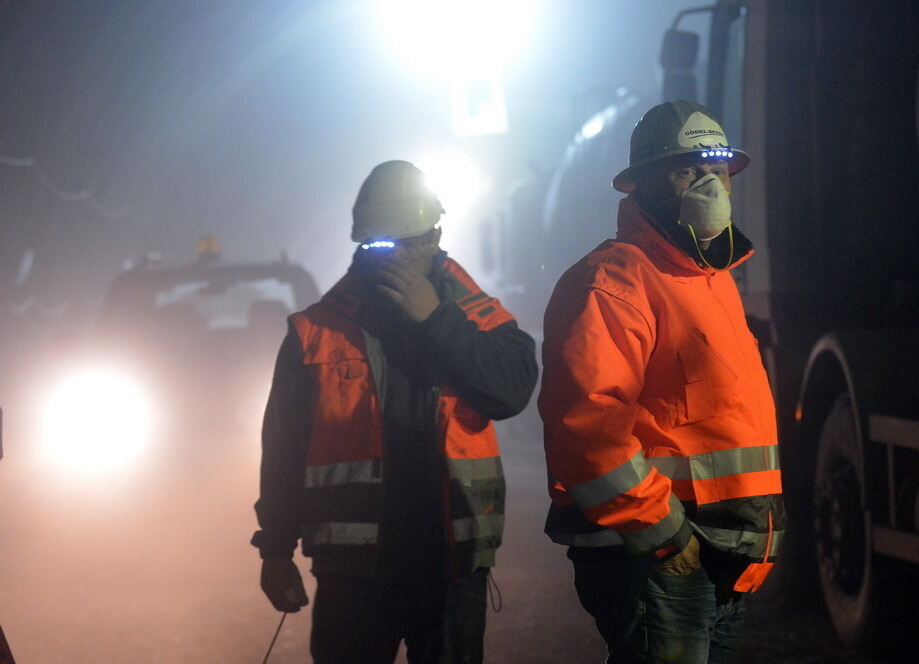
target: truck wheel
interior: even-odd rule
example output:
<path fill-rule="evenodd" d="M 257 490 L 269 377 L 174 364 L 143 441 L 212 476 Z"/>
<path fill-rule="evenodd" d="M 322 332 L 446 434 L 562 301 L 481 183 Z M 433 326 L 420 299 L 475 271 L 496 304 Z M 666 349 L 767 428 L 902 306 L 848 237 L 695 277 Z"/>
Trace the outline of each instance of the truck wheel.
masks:
<path fill-rule="evenodd" d="M 876 581 L 872 573 L 872 552 L 870 514 L 866 508 L 864 476 L 858 425 L 849 394 L 842 394 L 837 399 L 824 421 L 818 444 L 813 495 L 816 542 L 816 556 L 820 582 L 830 618 L 838 634 L 848 645 L 865 645 L 871 638 L 877 618 L 875 605 Z"/>

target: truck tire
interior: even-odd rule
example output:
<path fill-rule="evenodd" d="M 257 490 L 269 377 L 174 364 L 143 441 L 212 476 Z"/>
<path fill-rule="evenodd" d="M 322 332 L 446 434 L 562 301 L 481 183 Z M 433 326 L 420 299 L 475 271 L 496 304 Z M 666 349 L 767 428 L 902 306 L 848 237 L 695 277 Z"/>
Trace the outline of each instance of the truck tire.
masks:
<path fill-rule="evenodd" d="M 846 643 L 853 646 L 869 645 L 875 632 L 878 616 L 876 601 L 878 581 L 873 567 L 870 514 L 866 507 L 866 490 L 860 439 L 860 431 L 851 399 L 847 392 L 838 397 L 824 420 L 818 443 L 813 494 L 816 560 L 820 582 L 829 616 L 837 632 Z"/>

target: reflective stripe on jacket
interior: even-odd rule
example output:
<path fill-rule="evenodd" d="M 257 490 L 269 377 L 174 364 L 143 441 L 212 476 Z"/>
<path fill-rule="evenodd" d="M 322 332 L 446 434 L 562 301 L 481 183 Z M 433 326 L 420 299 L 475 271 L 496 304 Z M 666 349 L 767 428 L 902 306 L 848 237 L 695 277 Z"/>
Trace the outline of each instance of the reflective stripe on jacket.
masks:
<path fill-rule="evenodd" d="M 302 543 L 305 556 L 321 557 L 327 553 L 342 559 L 367 560 L 366 556 L 349 554 L 372 551 L 379 539 L 383 449 L 381 383 L 385 362 L 379 343 L 353 320 L 360 302 L 351 293 L 352 275 L 341 280 L 319 303 L 289 318 L 303 347 L 303 359 L 314 387 L 304 407 L 310 414 L 304 487 Z M 448 384 L 431 389 L 432 414 L 436 411 L 437 442 L 444 458 L 444 513 L 453 575 L 464 575 L 479 567 L 492 565 L 503 534 L 505 487 L 497 440 L 490 420 L 463 400 Z M 483 293 L 458 264 L 448 258 L 443 265 L 447 299 L 454 301 L 480 331 L 488 331 L 514 319 L 496 300 Z"/>
<path fill-rule="evenodd" d="M 716 548 L 746 557 L 750 564 L 735 588 L 752 591 L 763 581 L 780 543 L 784 524 L 774 405 L 756 341 L 747 327 L 739 294 L 728 270 L 704 269 L 652 227 L 631 196 L 620 203 L 618 239 L 606 241 L 569 270 L 558 282 L 545 314 L 543 354 L 544 372 L 538 407 L 543 418 L 552 503 L 546 529 L 555 542 L 578 546 L 623 545 L 638 553 L 650 552 L 669 542 L 687 525 Z M 749 250 L 729 267 L 735 267 L 753 252 Z"/>

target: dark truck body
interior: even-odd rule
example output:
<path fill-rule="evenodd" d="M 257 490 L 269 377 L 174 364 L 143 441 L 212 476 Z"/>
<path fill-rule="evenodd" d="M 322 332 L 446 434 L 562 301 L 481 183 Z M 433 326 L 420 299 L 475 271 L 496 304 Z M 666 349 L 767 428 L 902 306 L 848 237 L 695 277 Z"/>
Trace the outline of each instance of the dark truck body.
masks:
<path fill-rule="evenodd" d="M 853 645 L 874 642 L 884 629 L 890 594 L 899 584 L 888 577 L 888 564 L 919 570 L 919 157 L 917 126 L 917 60 L 919 56 L 919 4 L 906 0 L 878 3 L 850 0 L 725 0 L 679 15 L 665 35 L 661 58 L 664 69 L 663 100 L 689 98 L 707 105 L 722 120 L 730 141 L 753 156 L 750 166 L 734 180 L 733 217 L 758 252 L 734 273 L 769 373 L 777 403 L 784 481 L 792 527 L 782 565 L 795 569 L 794 579 L 819 579 L 830 616 L 842 638 Z M 504 207 L 502 238 L 529 234 L 522 253 L 510 242 L 499 249 L 501 280 L 512 285 L 504 297 L 524 308 L 543 305 L 560 273 L 605 237 L 614 237 L 617 195 L 608 182 L 627 162 L 629 134 L 642 113 L 660 100 L 622 92 L 611 106 L 585 121 L 549 182 L 518 186 Z M 700 63 L 697 55 L 700 37 L 679 28 L 687 13 L 705 13 L 712 19 Z"/>
<path fill-rule="evenodd" d="M 772 0 L 768 2 L 721 2 L 713 12 L 705 103 L 740 129 L 741 145 L 755 157 L 749 171 L 737 179 L 736 216 L 761 253 L 738 273 L 738 281 L 770 371 L 777 403 L 786 489 L 793 528 L 787 550 L 800 578 L 818 578 L 831 620 L 842 638 L 852 644 L 877 643 L 897 617 L 904 577 L 889 562 L 916 570 L 919 565 L 919 251 L 919 135 L 917 131 L 917 60 L 919 56 L 919 6 L 906 0 L 881 3 Z M 744 53 L 742 67 L 731 58 Z"/>

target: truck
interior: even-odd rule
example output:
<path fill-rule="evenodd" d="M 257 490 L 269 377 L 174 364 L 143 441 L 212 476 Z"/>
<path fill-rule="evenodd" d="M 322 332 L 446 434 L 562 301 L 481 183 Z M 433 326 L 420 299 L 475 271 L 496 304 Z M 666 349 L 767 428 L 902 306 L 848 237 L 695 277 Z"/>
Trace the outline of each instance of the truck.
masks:
<path fill-rule="evenodd" d="M 836 632 L 847 645 L 869 646 L 882 640 L 892 612 L 894 595 L 909 591 L 902 575 L 919 572 L 919 259 L 919 134 L 917 130 L 917 62 L 919 58 L 919 4 L 906 0 L 878 3 L 850 0 L 719 0 L 713 4 L 680 12 L 664 35 L 661 48 L 662 84 L 656 98 L 621 89 L 612 103 L 584 121 L 549 181 L 518 184 L 508 195 L 498 225 L 497 269 L 513 306 L 529 309 L 544 304 L 562 271 L 615 231 L 616 196 L 608 180 L 626 164 L 630 131 L 643 112 L 660 101 L 687 99 L 707 105 L 722 121 L 730 141 L 753 156 L 749 168 L 733 182 L 733 220 L 752 241 L 758 255 L 733 271 L 766 366 L 776 401 L 783 475 L 791 527 L 779 567 L 785 566 L 797 595 L 805 595 L 814 578 Z M 681 27 L 693 13 L 710 22 L 706 36 Z"/>
<path fill-rule="evenodd" d="M 163 466 L 170 470 L 160 475 L 178 478 L 182 471 L 194 477 L 208 467 L 212 475 L 215 460 L 233 458 L 229 442 L 259 423 L 270 383 L 274 356 L 285 333 L 287 314 L 303 309 L 320 298 L 314 277 L 303 267 L 282 255 L 281 260 L 241 263 L 220 260 L 217 240 L 208 236 L 199 243 L 197 260 L 183 264 L 165 264 L 158 256 L 148 255 L 112 279 L 93 323 L 88 329 L 62 327 L 51 351 L 38 352 L 29 367 L 36 420 L 34 428 L 45 454 L 72 472 L 114 471 L 148 449 L 143 465 L 152 479 Z"/>

